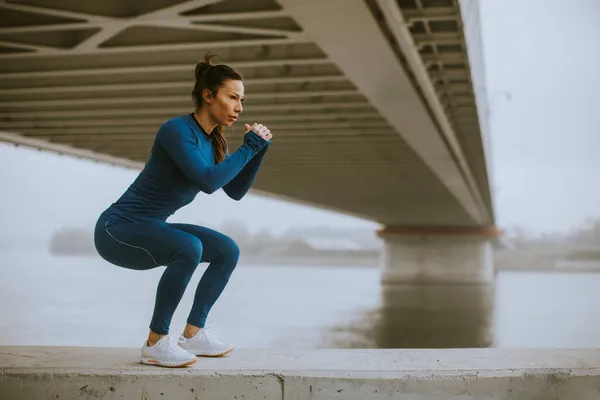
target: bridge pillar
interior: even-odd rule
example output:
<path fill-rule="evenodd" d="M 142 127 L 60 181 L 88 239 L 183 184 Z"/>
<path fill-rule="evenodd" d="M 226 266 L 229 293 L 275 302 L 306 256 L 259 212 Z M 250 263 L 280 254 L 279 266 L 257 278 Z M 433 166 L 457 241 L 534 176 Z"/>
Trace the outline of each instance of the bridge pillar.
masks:
<path fill-rule="evenodd" d="M 388 283 L 454 283 L 459 284 L 482 283 L 493 283 L 494 275 L 491 239 L 499 234 L 496 230 L 483 228 L 449 227 L 436 228 L 426 227 L 388 227 L 378 232 L 379 236 L 384 240 L 385 246 L 381 257 L 382 281 Z"/>

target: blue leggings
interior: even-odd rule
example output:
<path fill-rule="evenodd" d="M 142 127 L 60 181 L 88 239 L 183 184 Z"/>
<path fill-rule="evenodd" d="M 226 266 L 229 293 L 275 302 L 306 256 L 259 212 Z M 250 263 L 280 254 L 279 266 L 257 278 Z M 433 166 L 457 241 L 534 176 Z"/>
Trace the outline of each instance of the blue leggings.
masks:
<path fill-rule="evenodd" d="M 238 262 L 240 251 L 234 240 L 225 235 L 208 228 L 192 225 L 155 221 L 112 224 L 101 217 L 96 224 L 94 238 L 96 248 L 101 257 L 112 264 L 133 270 L 146 270 L 162 266 L 167 266 L 158 284 L 154 310 L 149 329 L 158 334 L 168 334 L 172 317 L 196 268 L 200 262 L 208 262 L 209 266 L 203 275 L 196 290 L 193 304 L 187 322 L 193 326 L 204 327 L 208 313 L 224 289 Z"/>

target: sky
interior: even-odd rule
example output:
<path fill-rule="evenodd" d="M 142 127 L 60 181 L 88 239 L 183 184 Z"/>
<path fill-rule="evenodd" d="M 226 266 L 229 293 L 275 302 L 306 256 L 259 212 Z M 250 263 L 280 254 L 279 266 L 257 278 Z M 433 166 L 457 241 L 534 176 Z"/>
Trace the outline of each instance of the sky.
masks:
<path fill-rule="evenodd" d="M 600 109 L 597 95 L 600 91 L 600 23 L 600 0 L 503 0 L 499 1 L 482 1 L 482 20 L 489 103 L 492 112 L 491 131 L 493 174 L 497 215 L 499 224 L 505 226 L 518 225 L 534 232 L 565 232 L 584 223 L 587 218 L 600 217 Z"/>
<path fill-rule="evenodd" d="M 490 124 L 492 176 L 497 225 L 501 228 L 519 226 L 533 233 L 567 232 L 580 226 L 589 218 L 600 216 L 600 110 L 596 94 L 600 92 L 600 26 L 597 22 L 600 15 L 600 0 L 503 0 L 499 1 L 481 1 L 482 31 L 491 119 Z M 136 171 L 39 151 L 0 144 L 0 219 L 0 238 L 22 238 L 32 240 L 45 240 L 51 232 L 63 226 L 92 226 L 99 213 L 118 197 L 137 175 Z M 195 202 L 178 212 L 172 220 L 216 226 L 225 218 L 244 219 L 252 232 L 267 230 L 276 233 L 298 226 L 328 225 L 338 227 L 377 229 L 378 224 L 339 214 L 252 195 L 239 202 L 231 201 L 221 191 L 211 196 L 200 195 Z"/>

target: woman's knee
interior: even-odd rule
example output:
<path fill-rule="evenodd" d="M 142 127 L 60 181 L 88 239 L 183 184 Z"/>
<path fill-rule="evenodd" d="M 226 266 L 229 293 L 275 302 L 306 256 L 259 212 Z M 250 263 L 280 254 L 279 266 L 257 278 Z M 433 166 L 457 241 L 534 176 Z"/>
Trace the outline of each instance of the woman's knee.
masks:
<path fill-rule="evenodd" d="M 233 239 L 229 237 L 225 237 L 223 241 L 220 244 L 220 253 L 224 259 L 231 263 L 235 265 L 238 261 L 240 256 L 240 249 L 237 243 Z"/>
<path fill-rule="evenodd" d="M 201 241 L 198 238 L 192 237 L 186 240 L 181 248 L 178 252 L 175 257 L 177 259 L 182 259 L 189 263 L 195 267 L 201 262 L 203 251 L 203 246 Z"/>

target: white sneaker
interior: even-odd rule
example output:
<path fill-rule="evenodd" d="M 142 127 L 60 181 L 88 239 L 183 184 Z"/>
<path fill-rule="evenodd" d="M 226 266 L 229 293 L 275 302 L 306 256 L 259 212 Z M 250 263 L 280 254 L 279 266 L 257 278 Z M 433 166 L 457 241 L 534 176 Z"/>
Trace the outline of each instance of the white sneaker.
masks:
<path fill-rule="evenodd" d="M 176 344 L 167 336 L 160 338 L 153 346 L 148 346 L 147 340 L 144 344 L 141 350 L 141 358 L 140 362 L 143 364 L 155 365 L 169 367 L 182 367 L 194 364 L 197 360 L 196 356 L 186 351 Z"/>
<path fill-rule="evenodd" d="M 202 328 L 191 338 L 187 339 L 182 335 L 179 340 L 179 346 L 189 352 L 198 356 L 213 357 L 218 357 L 227 354 L 233 350 L 234 346 L 228 343 L 225 343 L 219 340 L 215 337 L 214 332 L 212 332 L 207 328 Z"/>

